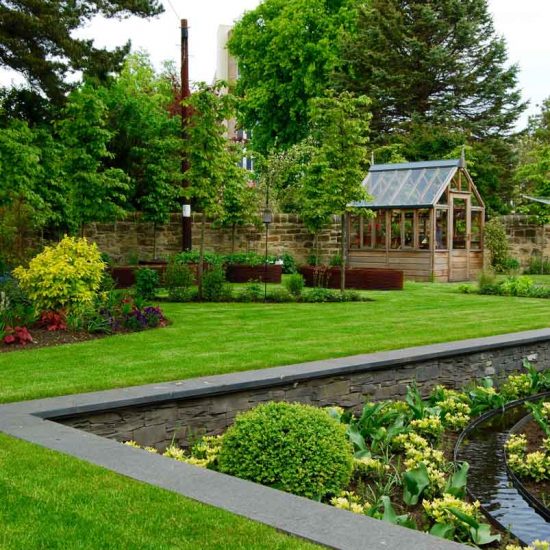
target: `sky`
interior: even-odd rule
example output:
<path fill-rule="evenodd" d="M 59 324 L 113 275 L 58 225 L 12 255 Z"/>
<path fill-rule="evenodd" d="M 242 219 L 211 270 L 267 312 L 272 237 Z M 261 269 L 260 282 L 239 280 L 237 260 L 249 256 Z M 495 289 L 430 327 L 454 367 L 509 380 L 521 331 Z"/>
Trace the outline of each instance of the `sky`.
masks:
<path fill-rule="evenodd" d="M 218 26 L 232 24 L 244 11 L 252 9 L 259 4 L 261 0 L 162 0 L 166 13 L 149 20 L 131 18 L 124 21 L 96 19 L 78 32 L 79 37 L 94 38 L 98 46 L 111 47 L 122 44 L 130 39 L 134 48 L 148 51 L 154 64 L 160 68 L 164 60 L 176 60 L 179 64 L 180 52 L 180 18 L 187 18 L 189 26 L 190 81 L 213 81 L 216 65 L 216 36 Z M 510 63 L 518 63 L 520 67 L 519 83 L 524 99 L 530 101 L 529 109 L 518 123 L 518 129 L 524 127 L 529 114 L 537 112 L 537 104 L 550 95 L 550 41 L 547 36 L 550 17 L 550 2 L 546 0 L 489 0 L 489 6 L 494 19 L 495 28 L 498 34 L 504 36 L 507 42 Z M 7 85 L 12 81 L 18 82 L 18 78 L 6 72 L 0 72 L 0 84 Z"/>

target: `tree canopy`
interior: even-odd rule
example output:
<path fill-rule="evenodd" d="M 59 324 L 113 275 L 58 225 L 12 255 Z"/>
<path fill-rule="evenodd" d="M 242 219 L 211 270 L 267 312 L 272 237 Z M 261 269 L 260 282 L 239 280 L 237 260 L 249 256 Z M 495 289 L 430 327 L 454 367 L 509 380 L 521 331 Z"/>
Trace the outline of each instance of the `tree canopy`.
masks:
<path fill-rule="evenodd" d="M 228 44 L 230 52 L 237 58 L 239 66 L 239 78 L 237 84 L 237 95 L 241 96 L 240 119 L 244 127 L 252 132 L 252 143 L 256 149 L 265 154 L 275 145 L 283 149 L 303 139 L 307 132 L 309 98 L 324 96 L 329 85 L 331 74 L 339 60 L 338 38 L 344 30 L 351 27 L 355 18 L 353 7 L 357 0 L 264 0 L 257 8 L 246 13 L 235 26 Z"/>
<path fill-rule="evenodd" d="M 96 48 L 92 40 L 75 38 L 73 31 L 99 14 L 108 18 L 133 16 L 148 17 L 156 15 L 163 11 L 161 2 L 156 0 L 0 0 L 0 65 L 8 67 L 23 74 L 31 86 L 41 91 L 57 103 L 62 102 L 65 93 L 69 87 L 65 76 L 74 71 L 83 71 L 85 75 L 103 78 L 120 67 L 130 47 L 129 43 L 110 51 L 103 48 Z"/>
<path fill-rule="evenodd" d="M 443 125 L 449 130 L 457 129 L 466 131 L 475 139 L 509 133 L 525 105 L 521 101 L 517 83 L 518 66 L 507 67 L 507 52 L 504 39 L 496 35 L 486 0 L 440 0 L 436 2 L 426 2 L 422 0 L 371 0 L 360 7 L 356 31 L 346 39 L 343 47 L 346 64 L 338 79 L 341 87 L 369 96 L 373 102 L 372 128 L 375 140 L 380 141 L 388 133 L 404 131 L 412 121 Z"/>

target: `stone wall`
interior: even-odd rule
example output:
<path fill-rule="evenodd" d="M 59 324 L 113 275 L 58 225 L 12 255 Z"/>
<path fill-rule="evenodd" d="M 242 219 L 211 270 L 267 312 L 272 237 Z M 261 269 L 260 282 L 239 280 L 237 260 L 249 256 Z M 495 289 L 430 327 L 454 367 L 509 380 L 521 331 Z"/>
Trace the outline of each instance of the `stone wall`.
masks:
<path fill-rule="evenodd" d="M 522 268 L 526 268 L 529 264 L 531 258 L 539 258 L 543 255 L 546 259 L 550 258 L 550 225 L 543 226 L 532 223 L 527 215 L 508 215 L 500 217 L 503 223 L 509 240 L 511 255 L 520 261 Z"/>
<path fill-rule="evenodd" d="M 134 215 L 123 221 L 112 223 L 93 223 L 86 226 L 84 233 L 86 237 L 95 242 L 118 263 L 126 263 L 132 258 L 148 260 L 176 253 L 181 250 L 181 215 L 173 214 L 167 224 L 154 228 L 153 223 L 139 222 L 139 215 Z M 550 259 L 550 224 L 544 227 L 531 223 L 527 216 L 509 215 L 501 217 L 508 235 L 512 256 L 520 261 L 523 268 L 527 267 L 531 258 L 543 256 Z M 278 255 L 286 252 L 292 254 L 299 263 L 305 263 L 307 257 L 313 250 L 313 236 L 305 227 L 298 216 L 293 214 L 275 214 L 269 229 L 268 253 Z M 253 251 L 263 254 L 265 250 L 265 229 L 261 224 L 237 227 L 235 237 L 235 251 Z M 205 237 L 207 250 L 223 253 L 232 252 L 232 230 L 213 226 L 212 221 L 207 221 Z M 320 235 L 319 239 L 322 261 L 327 261 L 334 255 L 339 253 L 340 239 L 340 227 L 339 218 L 335 217 L 331 226 Z M 198 249 L 200 244 L 199 215 L 194 215 L 193 248 Z"/>
<path fill-rule="evenodd" d="M 139 215 L 132 216 L 123 221 L 112 223 L 93 223 L 86 226 L 84 234 L 87 238 L 97 243 L 101 250 L 107 253 L 118 263 L 127 263 L 132 256 L 146 261 L 155 257 L 159 258 L 181 251 L 181 215 L 173 214 L 167 224 L 154 228 L 153 223 L 139 222 Z M 304 263 L 313 249 L 313 236 L 300 221 L 297 215 L 289 214 L 274 214 L 273 223 L 269 226 L 268 253 L 278 255 L 285 253 L 291 253 L 299 263 Z M 235 237 L 235 251 L 254 251 L 264 255 L 265 249 L 265 228 L 262 224 L 237 227 Z M 230 253 L 232 248 L 232 229 L 215 228 L 211 221 L 207 221 L 205 236 L 205 250 L 223 253 Z M 320 250 L 324 261 L 338 253 L 340 244 L 340 223 L 338 218 L 334 218 L 333 222 L 329 228 L 321 233 L 319 237 Z M 193 215 L 193 249 L 198 249 L 200 244 L 200 215 Z"/>
<path fill-rule="evenodd" d="M 276 401 L 300 402 L 321 406 L 338 405 L 359 412 L 366 400 L 403 399 L 408 385 L 415 381 L 425 396 L 438 383 L 457 390 L 472 380 L 491 375 L 498 381 L 510 373 L 521 369 L 522 361 L 527 358 L 542 368 L 550 368 L 550 338 L 542 341 L 510 344 L 504 340 L 488 349 L 471 353 L 464 350 L 445 352 L 445 344 L 432 346 L 441 350 L 426 361 L 419 358 L 426 357 L 425 347 L 418 357 L 405 358 L 382 365 L 379 357 L 373 354 L 373 359 L 360 366 L 355 372 L 326 376 L 326 366 L 321 366 L 300 381 L 273 383 L 268 387 L 253 383 L 247 378 L 246 389 L 229 393 L 212 383 L 211 395 L 161 403 L 154 405 L 123 408 L 106 412 L 99 412 L 61 420 L 67 425 L 120 441 L 134 440 L 143 445 L 152 445 L 162 450 L 174 440 L 185 447 L 203 435 L 220 434 L 232 423 L 237 413 L 247 410 L 263 402 Z M 257 371 L 261 375 L 265 376 L 266 371 Z M 302 367 L 295 372 L 307 370 Z"/>

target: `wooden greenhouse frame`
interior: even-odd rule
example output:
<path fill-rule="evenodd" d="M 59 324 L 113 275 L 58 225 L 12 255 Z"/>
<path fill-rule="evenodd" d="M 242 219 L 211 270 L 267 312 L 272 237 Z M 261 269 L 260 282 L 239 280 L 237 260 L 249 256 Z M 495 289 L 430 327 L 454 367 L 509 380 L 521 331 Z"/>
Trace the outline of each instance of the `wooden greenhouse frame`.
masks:
<path fill-rule="evenodd" d="M 390 268 L 402 270 L 407 279 L 421 281 L 463 281 L 475 278 L 483 267 L 483 239 L 485 212 L 484 204 L 467 170 L 465 160 L 461 159 L 393 164 L 372 165 L 363 183 L 373 200 L 353 205 L 365 209 L 365 215 L 350 215 L 348 219 L 348 261 L 350 267 L 379 268 Z"/>

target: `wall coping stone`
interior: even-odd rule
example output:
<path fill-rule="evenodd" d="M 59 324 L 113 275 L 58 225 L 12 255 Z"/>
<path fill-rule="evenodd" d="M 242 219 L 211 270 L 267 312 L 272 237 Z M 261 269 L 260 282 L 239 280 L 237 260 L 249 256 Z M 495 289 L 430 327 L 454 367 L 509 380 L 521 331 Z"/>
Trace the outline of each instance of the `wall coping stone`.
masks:
<path fill-rule="evenodd" d="M 206 504 L 213 505 L 328 547 L 349 550 L 371 550 L 413 546 L 425 550 L 453 550 L 465 546 L 361 516 L 267 487 L 135 449 L 114 441 L 55 422 L 50 419 L 88 412 L 229 393 L 252 388 L 258 388 L 363 371 L 388 369 L 411 362 L 478 353 L 493 349 L 527 345 L 550 340 L 550 328 L 381 352 L 201 378 L 14 403 L 0 406 L 0 431 L 18 438 L 83 459 L 121 474 L 180 494 Z"/>

